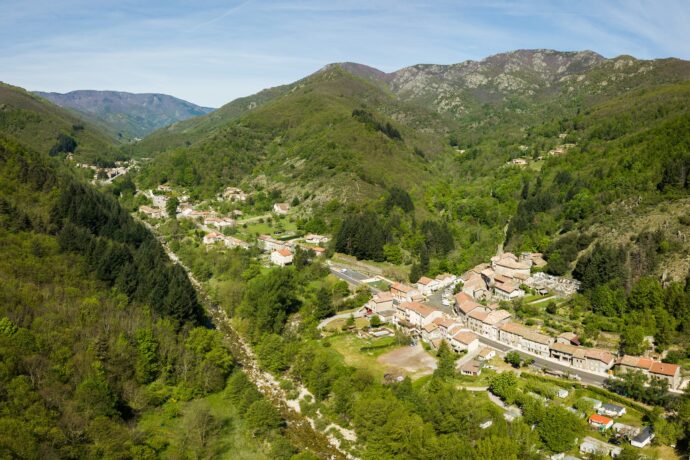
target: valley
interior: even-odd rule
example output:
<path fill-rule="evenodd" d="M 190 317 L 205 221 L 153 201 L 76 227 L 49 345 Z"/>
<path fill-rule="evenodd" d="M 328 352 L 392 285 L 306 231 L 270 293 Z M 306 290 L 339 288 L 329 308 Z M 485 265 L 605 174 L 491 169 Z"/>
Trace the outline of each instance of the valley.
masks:
<path fill-rule="evenodd" d="M 515 51 L 451 65 L 416 65 L 387 73 L 358 63 L 334 63 L 292 83 L 262 91 L 213 110 L 160 96 L 78 91 L 65 98 L 0 85 L 0 277 L 3 287 L 0 314 L 0 454 L 20 458 L 352 458 L 540 459 L 619 455 L 623 458 L 685 458 L 690 437 L 690 242 L 690 62 L 677 59 L 606 58 L 592 51 L 566 52 L 536 49 Z M 104 116 L 113 98 L 121 101 L 116 118 Z"/>

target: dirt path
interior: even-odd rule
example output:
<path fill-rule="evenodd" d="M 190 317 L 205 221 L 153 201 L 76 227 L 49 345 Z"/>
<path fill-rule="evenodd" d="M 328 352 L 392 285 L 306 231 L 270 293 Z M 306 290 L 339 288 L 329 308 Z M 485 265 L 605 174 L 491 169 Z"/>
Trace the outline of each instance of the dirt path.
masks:
<path fill-rule="evenodd" d="M 170 259 L 179 264 L 186 272 L 191 282 L 197 290 L 200 299 L 205 306 L 215 327 L 224 334 L 234 357 L 240 364 L 242 369 L 263 395 L 277 407 L 287 422 L 285 433 L 287 438 L 301 450 L 308 450 L 323 458 L 336 459 L 357 459 L 352 455 L 340 448 L 340 440 L 332 435 L 326 435 L 316 430 L 314 420 L 300 413 L 299 403 L 289 399 L 274 376 L 260 369 L 257 359 L 253 351 L 232 326 L 230 319 L 224 310 L 207 295 L 202 285 L 194 276 L 189 269 L 168 246 L 165 242 L 158 238 Z M 356 440 L 356 435 L 351 431 L 334 424 L 330 424 L 329 429 L 339 431 L 342 437 L 351 441 Z M 305 389 L 300 387 L 300 393 L 302 397 L 309 392 Z M 147 222 L 143 223 L 157 236 L 154 230 Z"/>

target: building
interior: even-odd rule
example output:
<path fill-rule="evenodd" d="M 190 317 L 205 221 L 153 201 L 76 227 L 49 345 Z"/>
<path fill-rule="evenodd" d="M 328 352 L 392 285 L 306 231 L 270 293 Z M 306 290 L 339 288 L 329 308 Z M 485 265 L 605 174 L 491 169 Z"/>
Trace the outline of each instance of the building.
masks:
<path fill-rule="evenodd" d="M 442 337 L 449 341 L 452 336 L 459 330 L 462 328 L 462 324 L 447 317 L 441 316 L 433 321 L 438 327 Z"/>
<path fill-rule="evenodd" d="M 622 451 L 621 447 L 612 445 L 594 438 L 587 436 L 583 440 L 579 448 L 580 452 L 584 454 L 615 457 L 619 456 Z"/>
<path fill-rule="evenodd" d="M 208 226 L 214 226 L 218 228 L 230 228 L 236 226 L 236 220 L 226 217 L 221 218 L 215 217 L 206 217 L 204 220 L 204 224 Z"/>
<path fill-rule="evenodd" d="M 419 291 L 415 288 L 401 283 L 396 282 L 391 285 L 390 291 L 394 299 L 400 302 L 411 302 L 420 295 Z"/>
<path fill-rule="evenodd" d="M 488 297 L 489 291 L 487 283 L 484 277 L 480 274 L 475 274 L 464 282 L 462 288 L 462 292 L 465 293 L 475 299 L 482 299 Z"/>
<path fill-rule="evenodd" d="M 246 242 L 237 238 L 230 236 L 226 236 L 225 239 L 225 244 L 227 247 L 234 248 L 238 247 L 244 249 L 249 249 L 249 244 Z"/>
<path fill-rule="evenodd" d="M 498 341 L 498 327 L 506 322 L 511 317 L 510 313 L 504 310 L 497 310 L 491 311 L 489 308 L 483 307 L 481 308 L 476 308 L 469 312 L 467 316 L 467 326 L 473 331 L 479 334 L 493 339 Z"/>
<path fill-rule="evenodd" d="M 270 258 L 272 263 L 279 266 L 283 267 L 292 263 L 293 259 L 293 252 L 286 248 L 276 250 L 272 252 Z"/>
<path fill-rule="evenodd" d="M 494 286 L 494 295 L 500 299 L 509 301 L 524 296 L 526 292 L 519 288 L 520 284 L 514 280 L 510 281 L 501 283 L 496 283 Z"/>
<path fill-rule="evenodd" d="M 304 238 L 305 242 L 309 244 L 319 245 L 327 243 L 330 240 L 329 237 L 324 236 L 316 234 L 307 234 Z"/>
<path fill-rule="evenodd" d="M 422 328 L 427 324 L 442 316 L 442 312 L 435 308 L 416 302 L 403 302 L 396 307 L 396 318 L 410 324 L 412 329 L 421 334 Z"/>
<path fill-rule="evenodd" d="M 612 353 L 606 350 L 594 348 L 578 347 L 573 355 L 572 364 L 574 368 L 601 373 L 605 373 L 615 364 L 615 359 Z"/>
<path fill-rule="evenodd" d="M 475 360 L 470 360 L 462 366 L 460 370 L 462 375 L 475 376 L 479 376 L 481 373 L 481 363 Z"/>
<path fill-rule="evenodd" d="M 384 311 L 394 311 L 393 301 L 393 297 L 391 293 L 387 291 L 383 291 L 373 295 L 372 299 L 369 300 L 364 306 L 368 314 L 378 314 Z"/>
<path fill-rule="evenodd" d="M 474 333 L 470 331 L 466 330 L 461 330 L 452 336 L 449 341 L 450 346 L 456 351 L 466 351 L 470 353 L 474 352 L 479 346 L 479 340 L 478 336 Z"/>
<path fill-rule="evenodd" d="M 648 377 L 660 378 L 668 381 L 671 388 L 676 389 L 681 384 L 680 366 L 668 363 L 662 363 L 649 358 L 624 355 L 617 363 L 617 368 L 618 372 L 623 373 L 633 371 L 640 371 Z"/>
<path fill-rule="evenodd" d="M 206 234 L 203 239 L 203 244 L 207 245 L 214 244 L 217 242 L 222 241 L 226 238 L 221 234 L 216 232 L 212 232 L 207 234 Z"/>
<path fill-rule="evenodd" d="M 588 418 L 588 423 L 592 426 L 597 429 L 602 430 L 608 429 L 612 427 L 614 422 L 611 418 L 598 414 L 593 414 Z"/>
<path fill-rule="evenodd" d="M 488 361 L 492 359 L 496 356 L 496 351 L 488 347 L 483 347 L 479 352 L 477 356 L 477 360 L 484 362 L 484 361 Z"/>
<path fill-rule="evenodd" d="M 603 415 L 610 417 L 620 417 L 626 413 L 626 408 L 618 405 L 612 404 L 607 403 L 602 405 L 597 411 L 598 414 Z"/>
<path fill-rule="evenodd" d="M 261 235 L 257 238 L 260 247 L 265 251 L 277 251 L 277 250 L 289 248 L 289 245 L 282 241 L 277 240 L 273 238 L 268 235 Z"/>
<path fill-rule="evenodd" d="M 247 194 L 239 188 L 231 187 L 227 187 L 223 193 L 223 198 L 227 200 L 244 202 L 247 198 Z"/>
<path fill-rule="evenodd" d="M 282 215 L 287 215 L 290 208 L 290 205 L 287 203 L 275 203 L 273 207 L 273 211 L 277 214 Z"/>
<path fill-rule="evenodd" d="M 515 323 L 504 323 L 498 327 L 498 340 L 512 346 L 537 355 L 546 357 L 550 356 L 550 346 L 554 341 L 554 337 L 539 333 L 522 325 Z"/>
<path fill-rule="evenodd" d="M 558 335 L 556 339 L 556 343 L 568 344 L 578 346 L 580 345 L 579 337 L 572 332 L 565 332 L 559 335 Z"/>
<path fill-rule="evenodd" d="M 149 217 L 154 218 L 163 218 L 166 216 L 166 212 L 162 209 L 154 208 L 144 205 L 143 205 L 139 207 L 139 211 Z"/>
<path fill-rule="evenodd" d="M 434 345 L 434 348 L 438 349 L 437 345 L 433 343 L 437 340 L 442 340 L 441 334 L 439 330 L 437 325 L 433 322 L 429 322 L 422 327 L 421 332 L 421 336 L 424 341 L 433 345 Z"/>
<path fill-rule="evenodd" d="M 457 282 L 457 278 L 454 274 L 444 273 L 443 274 L 437 275 L 435 279 L 438 284 L 438 289 L 444 289 L 453 285 Z"/>
<path fill-rule="evenodd" d="M 463 320 L 466 324 L 468 320 L 468 314 L 474 310 L 478 309 L 482 311 L 488 311 L 488 309 L 482 305 L 478 303 L 468 294 L 464 292 L 460 292 L 454 296 L 455 302 L 455 307 L 454 309 L 462 321 Z"/>
<path fill-rule="evenodd" d="M 438 282 L 434 279 L 429 278 L 425 276 L 423 276 L 417 281 L 416 286 L 417 290 L 424 296 L 429 296 L 433 294 L 438 288 Z"/>
<path fill-rule="evenodd" d="M 654 434 L 651 427 L 647 426 L 642 429 L 635 437 L 631 439 L 631 445 L 635 447 L 642 448 L 646 447 L 647 445 L 651 443 L 652 439 L 654 438 Z"/>
<path fill-rule="evenodd" d="M 531 260 L 520 261 L 513 253 L 505 253 L 501 255 L 492 257 L 491 262 L 491 268 L 498 274 L 507 276 L 514 279 L 518 274 L 524 276 L 525 279 L 530 276 Z"/>

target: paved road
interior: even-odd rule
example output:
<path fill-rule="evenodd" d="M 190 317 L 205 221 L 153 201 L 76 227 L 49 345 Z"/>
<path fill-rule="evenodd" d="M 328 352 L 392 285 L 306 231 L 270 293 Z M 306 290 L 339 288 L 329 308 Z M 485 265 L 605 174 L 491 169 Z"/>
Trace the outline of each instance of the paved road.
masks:
<path fill-rule="evenodd" d="M 357 286 L 362 285 L 364 280 L 372 278 L 371 277 L 350 269 L 344 268 L 336 268 L 332 266 L 330 268 L 331 273 L 337 277 L 353 285 Z M 380 290 L 372 286 L 368 287 L 375 293 L 381 292 Z"/>
<path fill-rule="evenodd" d="M 539 368 L 546 369 L 556 370 L 573 375 L 578 375 L 581 379 L 581 383 L 595 385 L 601 387 L 608 376 L 589 372 L 571 367 L 521 350 L 513 348 L 503 343 L 478 335 L 480 342 L 504 352 L 514 351 L 518 352 L 521 356 L 535 359 L 534 365 Z"/>

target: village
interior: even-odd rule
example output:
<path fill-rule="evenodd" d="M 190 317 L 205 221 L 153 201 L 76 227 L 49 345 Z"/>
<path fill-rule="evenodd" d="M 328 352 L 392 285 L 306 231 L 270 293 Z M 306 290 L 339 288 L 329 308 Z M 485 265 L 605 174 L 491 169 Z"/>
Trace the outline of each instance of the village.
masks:
<path fill-rule="evenodd" d="M 416 283 L 408 284 L 379 276 L 371 278 L 327 261 L 333 274 L 354 286 L 367 286 L 374 294 L 363 306 L 347 314 L 342 313 L 323 321 L 319 328 L 346 317 L 367 319 L 370 324 L 377 324 L 366 333 L 372 338 L 392 337 L 397 331 L 411 338 L 413 344 L 423 344 L 429 351 L 438 350 L 443 341 L 462 357 L 458 361 L 458 373 L 468 378 L 479 378 L 484 370 L 494 370 L 497 357 L 513 352 L 547 376 L 569 380 L 596 387 L 603 387 L 603 382 L 631 371 L 639 371 L 647 377 L 666 380 L 670 392 L 680 393 L 689 383 L 681 377 L 681 366 L 661 362 L 651 357 L 619 355 L 613 350 L 583 346 L 575 333 L 568 332 L 552 335 L 517 321 L 513 314 L 500 305 L 528 296 L 528 291 L 539 296 L 565 298 L 578 292 L 580 282 L 568 278 L 552 276 L 539 270 L 547 264 L 542 254 L 503 252 L 459 275 L 445 273 L 432 278 L 423 276 Z M 186 195 L 180 195 L 176 213 L 177 219 L 188 219 L 204 232 L 202 243 L 209 248 L 218 246 L 230 248 L 260 249 L 263 264 L 284 267 L 292 264 L 297 251 L 308 251 L 309 256 L 325 258 L 329 236 L 314 234 L 297 235 L 288 231 L 280 238 L 264 233 L 243 239 L 233 236 L 229 230 L 252 221 L 256 216 L 243 220 L 243 212 L 236 209 L 225 214 L 209 209 L 199 210 Z M 598 433 L 598 437 L 585 437 L 580 444 L 580 453 L 616 457 L 621 451 L 621 446 L 603 441 L 601 433 L 614 433 L 614 439 L 625 439 L 633 446 L 641 448 L 649 445 L 655 435 L 649 427 L 616 421 L 627 413 L 624 406 L 589 397 L 579 397 L 590 400 L 592 413 L 582 413 L 590 427 Z M 161 184 L 156 191 L 149 190 L 143 193 L 153 205 L 141 205 L 139 211 L 148 218 L 161 219 L 167 216 L 168 202 L 173 189 Z M 238 188 L 228 187 L 217 199 L 240 204 L 247 200 L 248 194 Z M 292 209 L 289 203 L 275 202 L 270 213 L 276 218 L 288 215 Z M 508 421 L 520 415 L 519 408 L 506 406 L 504 416 Z M 555 392 L 557 399 L 573 398 L 568 389 Z"/>

